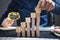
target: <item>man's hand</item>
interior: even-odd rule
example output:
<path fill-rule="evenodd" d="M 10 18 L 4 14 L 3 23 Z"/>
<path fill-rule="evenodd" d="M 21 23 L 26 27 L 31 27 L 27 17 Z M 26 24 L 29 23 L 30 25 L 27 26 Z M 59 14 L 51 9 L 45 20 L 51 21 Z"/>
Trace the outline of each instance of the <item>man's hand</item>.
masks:
<path fill-rule="evenodd" d="M 37 5 L 37 7 L 40 7 L 42 9 L 40 10 L 45 10 L 50 11 L 54 9 L 55 5 L 55 3 L 51 0 L 40 0 Z"/>
<path fill-rule="evenodd" d="M 7 18 L 5 19 L 4 19 L 1 25 L 5 28 L 10 27 L 14 22 L 14 20 L 11 20 Z"/>

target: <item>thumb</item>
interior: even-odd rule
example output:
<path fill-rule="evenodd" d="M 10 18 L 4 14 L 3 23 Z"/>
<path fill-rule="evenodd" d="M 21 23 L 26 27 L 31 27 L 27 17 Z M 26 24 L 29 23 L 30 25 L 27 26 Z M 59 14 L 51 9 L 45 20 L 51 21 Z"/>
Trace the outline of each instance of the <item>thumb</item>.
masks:
<path fill-rule="evenodd" d="M 42 4 L 42 1 L 39 1 L 37 5 L 38 8 L 40 8 Z"/>

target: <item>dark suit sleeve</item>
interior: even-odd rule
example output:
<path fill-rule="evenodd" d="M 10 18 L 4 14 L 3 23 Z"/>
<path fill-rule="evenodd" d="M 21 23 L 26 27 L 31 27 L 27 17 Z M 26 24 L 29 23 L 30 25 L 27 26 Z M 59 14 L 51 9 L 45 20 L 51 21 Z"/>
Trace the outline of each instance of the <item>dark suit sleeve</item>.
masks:
<path fill-rule="evenodd" d="M 12 11 L 18 12 L 18 3 L 16 1 L 12 0 L 12 1 L 8 6 L 8 7 L 6 11 L 2 16 L 0 19 L 0 26 L 2 22 L 6 17 L 7 17 L 9 12 L 14 12 Z"/>
<path fill-rule="evenodd" d="M 53 11 L 52 12 L 57 15 L 60 15 L 60 0 L 54 0 L 55 4 L 55 7 Z"/>

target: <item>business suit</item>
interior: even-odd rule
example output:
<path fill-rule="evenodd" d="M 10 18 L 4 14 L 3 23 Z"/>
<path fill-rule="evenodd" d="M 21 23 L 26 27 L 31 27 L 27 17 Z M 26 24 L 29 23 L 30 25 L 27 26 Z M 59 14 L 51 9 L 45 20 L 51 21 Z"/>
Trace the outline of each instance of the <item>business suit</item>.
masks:
<path fill-rule="evenodd" d="M 35 7 L 37 6 L 38 0 L 12 0 L 12 1 L 9 5 L 7 10 L 2 16 L 0 20 L 0 25 L 2 23 L 3 19 L 7 17 L 8 13 L 11 12 L 15 11 L 20 13 L 21 17 L 21 19 L 17 21 L 18 26 L 19 25 L 21 21 L 25 21 L 25 18 L 30 16 L 31 11 L 32 12 L 35 12 Z M 48 11 L 44 10 L 43 12 L 42 10 L 41 17 L 41 26 L 48 26 Z M 53 0 L 56 4 L 54 10 L 51 11 L 51 12 L 56 14 L 59 15 L 60 7 L 60 1 L 58 0 Z"/>

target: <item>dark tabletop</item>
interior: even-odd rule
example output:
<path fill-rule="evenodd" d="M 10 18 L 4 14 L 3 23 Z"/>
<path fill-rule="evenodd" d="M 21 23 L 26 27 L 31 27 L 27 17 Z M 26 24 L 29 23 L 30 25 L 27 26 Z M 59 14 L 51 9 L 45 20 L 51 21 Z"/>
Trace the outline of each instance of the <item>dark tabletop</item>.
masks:
<path fill-rule="evenodd" d="M 36 32 L 35 34 L 35 38 L 60 38 L 60 37 L 58 37 L 51 32 L 49 31 L 40 31 L 40 37 L 36 37 Z M 11 30 L 7 31 L 9 30 L 2 31 L 4 30 L 0 30 L 0 37 L 17 37 L 17 35 L 15 31 L 16 30 Z M 26 34 L 26 38 L 27 36 L 27 32 L 25 32 Z M 20 34 L 21 36 L 19 37 L 22 37 L 21 33 L 22 34 L 21 32 Z M 30 33 L 30 37 L 33 37 L 31 35 Z"/>

